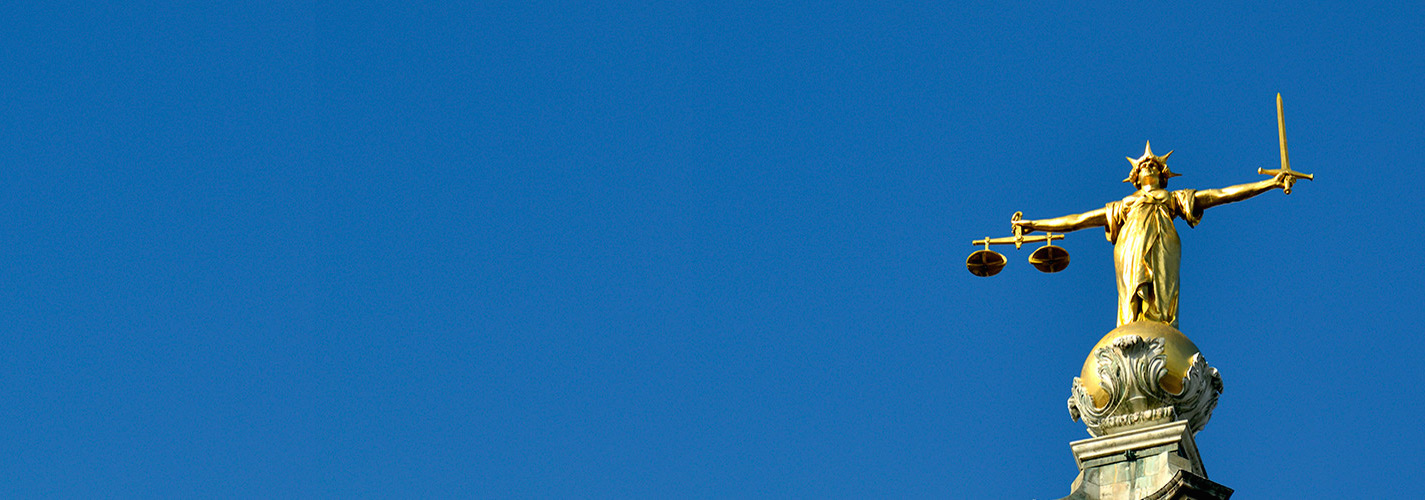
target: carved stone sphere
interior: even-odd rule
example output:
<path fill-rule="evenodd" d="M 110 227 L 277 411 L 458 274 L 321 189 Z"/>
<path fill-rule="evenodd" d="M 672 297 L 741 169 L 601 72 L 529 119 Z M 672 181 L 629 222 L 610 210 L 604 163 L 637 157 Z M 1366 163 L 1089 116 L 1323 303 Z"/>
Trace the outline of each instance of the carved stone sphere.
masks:
<path fill-rule="evenodd" d="M 1105 346 L 1111 345 L 1115 339 L 1130 335 L 1136 335 L 1145 339 L 1163 338 L 1165 346 L 1164 352 L 1167 372 L 1159 381 L 1163 388 L 1172 393 L 1180 393 L 1182 389 L 1182 381 L 1188 371 L 1193 356 L 1199 353 L 1198 347 L 1181 332 L 1169 325 L 1153 321 L 1137 321 L 1116 328 L 1108 333 L 1093 347 L 1083 365 L 1080 377 L 1083 387 L 1092 398 L 1096 407 L 1101 408 L 1109 402 L 1109 394 L 1101 387 L 1097 359 L 1092 353 Z"/>

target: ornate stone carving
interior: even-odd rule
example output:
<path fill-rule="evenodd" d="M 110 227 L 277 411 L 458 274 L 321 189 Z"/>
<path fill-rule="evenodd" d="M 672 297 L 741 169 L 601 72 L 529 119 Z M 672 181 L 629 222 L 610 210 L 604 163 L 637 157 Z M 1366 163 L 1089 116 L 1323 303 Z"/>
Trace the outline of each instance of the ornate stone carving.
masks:
<path fill-rule="evenodd" d="M 1215 368 L 1210 367 L 1200 353 L 1192 356 L 1187 374 L 1182 379 L 1181 391 L 1174 393 L 1164 389 L 1162 382 L 1168 373 L 1164 351 L 1165 339 L 1126 335 L 1093 352 L 1101 387 L 1108 395 L 1108 401 L 1100 408 L 1088 393 L 1079 377 L 1074 378 L 1071 397 L 1067 400 L 1071 418 L 1084 421 L 1091 436 L 1101 436 L 1184 419 L 1193 433 L 1201 430 L 1209 420 L 1223 387 L 1220 375 Z"/>

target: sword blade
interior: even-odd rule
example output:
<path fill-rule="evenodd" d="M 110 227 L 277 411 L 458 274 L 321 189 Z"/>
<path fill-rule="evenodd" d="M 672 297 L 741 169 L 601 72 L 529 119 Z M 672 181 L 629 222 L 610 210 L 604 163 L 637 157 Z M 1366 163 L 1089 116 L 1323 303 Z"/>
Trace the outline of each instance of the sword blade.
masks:
<path fill-rule="evenodd" d="M 1286 171 L 1290 171 L 1287 149 L 1287 142 L 1284 127 L 1284 116 L 1281 96 L 1279 92 L 1276 99 L 1279 131 L 1279 139 L 1281 158 L 1281 168 Z"/>

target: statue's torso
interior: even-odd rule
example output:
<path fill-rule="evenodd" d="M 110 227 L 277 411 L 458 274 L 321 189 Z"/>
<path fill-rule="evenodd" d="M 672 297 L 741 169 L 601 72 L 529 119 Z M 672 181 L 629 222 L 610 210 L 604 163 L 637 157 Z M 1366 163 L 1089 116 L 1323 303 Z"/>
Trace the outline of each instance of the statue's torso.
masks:
<path fill-rule="evenodd" d="M 1115 245 L 1115 266 L 1117 273 L 1120 304 L 1119 325 L 1139 319 L 1151 319 L 1172 325 L 1176 323 L 1180 242 L 1172 218 L 1181 216 L 1183 202 L 1190 199 L 1193 192 L 1189 190 L 1174 192 L 1158 189 L 1134 192 L 1120 201 L 1108 204 L 1108 237 Z"/>
<path fill-rule="evenodd" d="M 1155 241 L 1160 237 L 1171 238 L 1176 247 L 1177 236 L 1172 220 L 1180 211 L 1175 207 L 1174 193 L 1160 189 L 1137 191 L 1118 202 L 1110 203 L 1108 216 L 1111 220 L 1110 240 L 1117 246 L 1124 243 L 1141 244 Z"/>

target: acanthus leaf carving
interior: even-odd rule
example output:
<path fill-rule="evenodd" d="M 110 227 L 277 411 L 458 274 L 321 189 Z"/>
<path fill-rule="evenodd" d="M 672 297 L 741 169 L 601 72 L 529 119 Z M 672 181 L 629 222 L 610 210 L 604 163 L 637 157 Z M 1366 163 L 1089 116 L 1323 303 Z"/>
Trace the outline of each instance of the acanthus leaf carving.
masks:
<path fill-rule="evenodd" d="M 1078 377 L 1074 378 L 1068 405 L 1072 420 L 1082 420 L 1091 435 L 1099 436 L 1175 420 L 1187 420 L 1192 431 L 1196 432 L 1205 427 L 1222 389 L 1221 377 L 1215 368 L 1209 367 L 1200 353 L 1191 358 L 1191 366 L 1178 393 L 1169 393 L 1160 382 L 1168 373 L 1163 339 L 1126 335 L 1094 352 L 1101 387 L 1109 398 L 1102 406 L 1097 405 Z"/>

